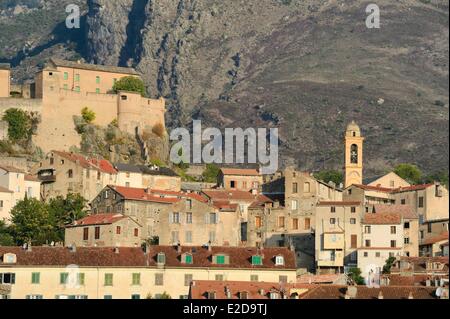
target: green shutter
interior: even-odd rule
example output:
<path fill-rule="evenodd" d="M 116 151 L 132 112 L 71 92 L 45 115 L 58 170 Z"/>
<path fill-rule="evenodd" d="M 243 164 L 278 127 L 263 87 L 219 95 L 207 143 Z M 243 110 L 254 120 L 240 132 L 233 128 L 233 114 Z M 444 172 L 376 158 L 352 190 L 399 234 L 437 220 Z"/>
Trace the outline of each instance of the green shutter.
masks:
<path fill-rule="evenodd" d="M 187 264 L 191 264 L 193 263 L 193 259 L 192 255 L 186 255 L 185 258 L 185 263 Z"/>
<path fill-rule="evenodd" d="M 77 284 L 83 286 L 85 285 L 85 274 L 83 273 L 78 273 L 77 276 Z"/>
<path fill-rule="evenodd" d="M 68 80 L 69 75 L 66 71 L 64 74 L 64 80 Z"/>
<path fill-rule="evenodd" d="M 262 257 L 260 256 L 252 256 L 252 265 L 262 265 Z"/>
<path fill-rule="evenodd" d="M 133 273 L 132 276 L 132 284 L 135 285 L 140 285 L 140 273 Z"/>
<path fill-rule="evenodd" d="M 33 274 L 32 272 L 32 284 L 40 284 L 40 273 L 38 273 L 34 272 Z"/>
<path fill-rule="evenodd" d="M 105 274 L 105 286 L 112 286 L 113 284 L 113 274 Z"/>
<path fill-rule="evenodd" d="M 219 256 L 216 256 L 216 263 L 221 265 L 225 264 L 225 256 L 221 255 L 217 255 Z"/>
<path fill-rule="evenodd" d="M 67 284 L 68 277 L 68 273 L 60 273 L 60 284 Z"/>

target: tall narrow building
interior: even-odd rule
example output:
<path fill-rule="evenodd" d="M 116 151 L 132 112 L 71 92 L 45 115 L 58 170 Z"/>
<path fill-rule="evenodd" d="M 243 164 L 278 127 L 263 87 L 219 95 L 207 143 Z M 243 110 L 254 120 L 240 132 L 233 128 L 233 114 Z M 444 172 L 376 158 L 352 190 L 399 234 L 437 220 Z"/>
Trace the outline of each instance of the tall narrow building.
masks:
<path fill-rule="evenodd" d="M 345 138 L 345 187 L 348 187 L 354 184 L 362 184 L 363 172 L 363 145 L 364 137 L 361 136 L 361 132 L 359 127 L 353 120 L 347 127 Z"/>

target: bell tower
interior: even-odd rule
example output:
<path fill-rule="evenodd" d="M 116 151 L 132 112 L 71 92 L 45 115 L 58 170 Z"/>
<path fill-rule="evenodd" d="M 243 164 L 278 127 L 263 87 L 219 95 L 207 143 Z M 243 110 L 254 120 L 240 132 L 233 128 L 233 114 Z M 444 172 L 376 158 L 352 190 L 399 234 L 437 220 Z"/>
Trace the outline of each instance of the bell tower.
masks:
<path fill-rule="evenodd" d="M 363 145 L 364 137 L 361 136 L 361 132 L 359 127 L 353 120 L 347 127 L 345 135 L 345 186 L 346 188 L 354 184 L 362 184 L 363 160 Z"/>

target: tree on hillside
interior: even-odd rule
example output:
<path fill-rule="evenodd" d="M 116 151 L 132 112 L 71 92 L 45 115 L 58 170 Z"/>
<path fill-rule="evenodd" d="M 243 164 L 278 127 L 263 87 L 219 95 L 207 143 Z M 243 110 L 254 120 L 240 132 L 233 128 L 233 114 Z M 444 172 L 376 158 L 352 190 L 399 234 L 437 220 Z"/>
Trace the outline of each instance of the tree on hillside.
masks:
<path fill-rule="evenodd" d="M 84 218 L 87 214 L 85 207 L 86 207 L 87 200 L 83 198 L 80 194 L 74 194 L 70 193 L 64 198 L 63 196 L 59 196 L 50 200 L 48 206 L 49 218 L 54 230 L 54 235 L 52 240 L 59 241 L 64 241 L 64 236 L 65 226 L 70 224 L 79 219 Z"/>
<path fill-rule="evenodd" d="M 120 91 L 125 91 L 136 92 L 141 94 L 141 96 L 145 96 L 146 95 L 146 91 L 144 82 L 140 79 L 136 77 L 132 76 L 128 76 L 122 78 L 115 83 L 113 87 L 113 90 L 116 94 Z"/>
<path fill-rule="evenodd" d="M 85 122 L 89 124 L 93 122 L 96 118 L 96 116 L 95 112 L 88 108 L 89 107 L 84 107 L 81 112 L 82 117 L 85 121 Z"/>
<path fill-rule="evenodd" d="M 206 168 L 202 175 L 203 181 L 210 183 L 216 183 L 218 175 L 219 175 L 220 169 L 217 165 L 213 164 L 208 164 L 207 163 Z"/>
<path fill-rule="evenodd" d="M 51 239 L 53 227 L 52 226 L 46 204 L 36 199 L 30 199 L 26 198 L 23 200 L 18 202 L 15 207 L 11 211 L 11 216 L 12 226 L 11 224 L 12 233 L 17 244 L 21 245 L 25 243 L 31 243 L 35 245 L 40 245 L 44 244 Z"/>
<path fill-rule="evenodd" d="M 449 175 L 447 171 L 441 171 L 439 172 L 433 173 L 428 175 L 424 177 L 422 182 L 424 183 L 428 183 L 439 182 L 444 185 L 448 188 L 449 186 Z"/>
<path fill-rule="evenodd" d="M 20 141 L 27 140 L 31 135 L 32 122 L 30 116 L 25 111 L 14 108 L 6 110 L 3 116 L 3 121 L 8 122 L 8 137 L 12 142 L 16 142 Z"/>
<path fill-rule="evenodd" d="M 344 178 L 342 172 L 341 172 L 334 170 L 324 170 L 314 174 L 314 177 L 318 180 L 324 181 L 325 183 L 329 183 L 330 181 L 338 185 L 342 183 L 343 183 Z"/>
<path fill-rule="evenodd" d="M 416 165 L 405 163 L 395 166 L 397 167 L 393 171 L 399 176 L 407 181 L 412 184 L 418 184 L 421 182 L 422 178 L 422 173 Z"/>

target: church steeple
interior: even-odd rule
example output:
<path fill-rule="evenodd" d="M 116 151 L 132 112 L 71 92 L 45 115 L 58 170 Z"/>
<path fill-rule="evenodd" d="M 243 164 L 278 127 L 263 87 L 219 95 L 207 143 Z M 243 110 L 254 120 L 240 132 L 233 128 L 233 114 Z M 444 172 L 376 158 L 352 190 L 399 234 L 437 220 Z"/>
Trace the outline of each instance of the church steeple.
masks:
<path fill-rule="evenodd" d="M 354 184 L 362 184 L 363 158 L 363 143 L 364 139 L 361 135 L 360 127 L 353 121 L 347 126 L 345 137 L 345 187 L 348 187 Z"/>

